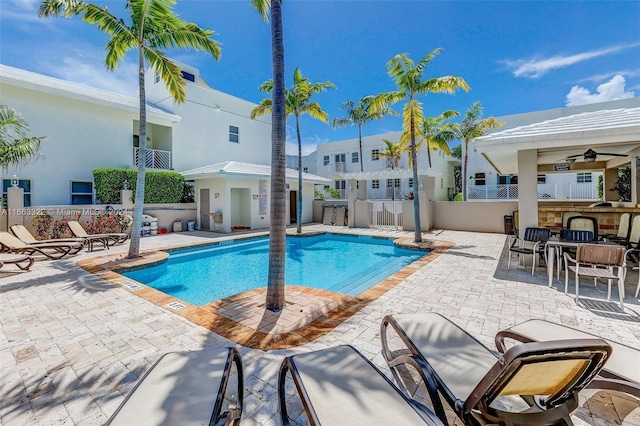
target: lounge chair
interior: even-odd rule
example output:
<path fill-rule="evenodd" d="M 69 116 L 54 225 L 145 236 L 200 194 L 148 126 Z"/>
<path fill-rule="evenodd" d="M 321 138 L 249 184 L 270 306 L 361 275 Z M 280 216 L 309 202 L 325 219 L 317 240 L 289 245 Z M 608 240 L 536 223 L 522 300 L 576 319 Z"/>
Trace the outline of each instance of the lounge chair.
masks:
<path fill-rule="evenodd" d="M 571 424 L 570 414 L 578 407 L 577 394 L 600 370 L 611 352 L 611 348 L 603 339 L 587 339 L 529 343 L 515 346 L 499 357 L 481 343 L 452 322 L 437 313 L 385 316 L 381 326 L 382 353 L 392 370 L 403 364 L 413 366 L 420 375 L 426 386 L 436 413 L 445 424 L 447 421 L 439 394 L 443 397 L 460 419 L 466 424 L 478 425 L 487 423 L 498 424 Z M 399 351 L 391 351 L 387 339 L 387 330 L 390 325 L 396 332 L 405 346 Z"/>
<path fill-rule="evenodd" d="M 11 233 L 26 244 L 35 244 L 58 243 L 67 243 L 69 242 L 82 244 L 83 246 L 87 244 L 87 238 L 63 238 L 59 239 L 37 240 L 25 226 L 16 224 L 10 226 Z"/>
<path fill-rule="evenodd" d="M 87 238 L 91 248 L 92 241 L 98 241 L 102 242 L 106 241 L 108 249 L 108 245 L 120 244 L 124 243 L 129 237 L 129 235 L 125 233 L 114 233 L 92 234 L 88 234 L 81 224 L 77 221 L 68 221 L 67 224 L 70 229 L 72 233 L 75 237 L 83 238 Z"/>
<path fill-rule="evenodd" d="M 613 350 L 609 360 L 599 374 L 587 387 L 592 388 L 622 391 L 640 398 L 640 350 L 608 339 L 604 339 L 611 346 Z M 540 341 L 547 341 L 569 339 L 578 339 L 601 338 L 601 337 L 563 325 L 539 319 L 532 319 L 502 331 L 495 336 L 495 343 L 498 350 L 503 354 L 507 350 L 505 339 L 512 339 L 524 343 Z"/>
<path fill-rule="evenodd" d="M 346 345 L 318 351 L 293 355 L 285 358 L 280 369 L 278 385 L 279 405 L 282 424 L 286 426 L 291 424 L 287 409 L 285 386 L 287 373 L 290 374 L 310 424 L 315 425 L 337 425 L 341 424 L 358 425 L 438 425 L 442 424 L 430 410 L 415 401 L 409 399 L 394 385 L 370 362 L 352 346 Z"/>
<path fill-rule="evenodd" d="M 84 246 L 78 243 L 69 242 L 34 244 L 26 244 L 19 239 L 7 232 L 2 231 L 0 234 L 0 246 L 2 250 L 14 254 L 39 255 L 45 256 L 47 258 L 53 260 L 59 259 L 67 255 L 73 255 L 78 253 Z"/>
<path fill-rule="evenodd" d="M 34 262 L 34 260 L 31 256 L 20 254 L 12 254 L 0 253 L 0 268 L 4 265 L 13 264 L 21 270 L 26 271 L 30 269 Z"/>
<path fill-rule="evenodd" d="M 207 350 L 187 352 L 174 352 L 163 355 L 143 377 L 109 419 L 106 425 L 236 425 L 240 420 L 243 403 L 243 370 L 241 356 L 236 348 L 222 348 L 216 351 Z M 225 392 L 232 375 L 232 368 L 234 364 L 237 377 L 237 390 L 233 397 L 234 401 L 225 408 Z"/>

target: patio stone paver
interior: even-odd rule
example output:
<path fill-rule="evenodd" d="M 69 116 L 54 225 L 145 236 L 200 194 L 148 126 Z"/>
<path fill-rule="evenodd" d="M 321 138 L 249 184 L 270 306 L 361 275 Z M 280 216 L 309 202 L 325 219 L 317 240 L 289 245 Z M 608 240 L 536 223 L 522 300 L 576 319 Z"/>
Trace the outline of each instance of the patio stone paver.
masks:
<path fill-rule="evenodd" d="M 114 285 L 76 266 L 76 262 L 109 254 L 126 253 L 126 245 L 57 261 L 36 262 L 29 273 L 13 273 L 11 266 L 0 269 L 0 368 L 3 379 L 0 383 L 0 420 L 2 425 L 21 425 L 70 424 L 95 425 L 104 423 L 140 377 L 160 355 L 169 351 L 206 349 L 229 345 L 229 341 L 166 308 L 147 301 L 126 288 Z M 640 348 L 640 304 L 633 296 L 637 275 L 628 276 L 624 313 L 614 301 L 606 302 L 606 286 L 581 285 L 585 297 L 578 306 L 573 298 L 564 294 L 564 282 L 554 281 L 554 288 L 548 288 L 543 267 L 534 277 L 522 267 L 506 271 L 505 235 L 448 231 L 424 233 L 425 239 L 454 242 L 453 246 L 356 311 L 345 310 L 345 319 L 316 339 L 296 348 L 268 351 L 240 347 L 245 369 L 245 407 L 242 424 L 269 425 L 278 424 L 276 382 L 279 365 L 284 355 L 351 343 L 391 378 L 380 352 L 379 325 L 384 314 L 426 311 L 440 312 L 465 328 L 489 347 L 493 347 L 493 337 L 498 330 L 531 318 L 542 318 L 571 326 Z M 640 425 L 640 406 L 637 400 L 620 394 L 597 392 L 587 395 L 574 417 L 576 424 L 617 424 Z M 237 236 L 202 232 L 186 232 L 143 238 L 142 249 L 190 244 L 208 240 L 227 239 Z M 305 227 L 305 231 L 357 232 L 362 234 L 411 238 L 412 232 L 360 230 L 314 225 Z M 303 411 L 299 405 L 290 412 L 296 417 Z M 292 393 L 287 394 L 295 405 Z"/>

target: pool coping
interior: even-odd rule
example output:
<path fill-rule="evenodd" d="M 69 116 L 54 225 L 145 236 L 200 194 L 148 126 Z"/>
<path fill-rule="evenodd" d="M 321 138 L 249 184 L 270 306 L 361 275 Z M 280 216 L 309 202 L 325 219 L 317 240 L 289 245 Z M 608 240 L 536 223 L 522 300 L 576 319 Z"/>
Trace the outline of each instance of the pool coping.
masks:
<path fill-rule="evenodd" d="M 414 242 L 412 237 L 401 237 L 393 240 L 394 245 L 407 249 L 429 251 L 423 256 L 356 296 L 348 296 L 326 290 L 290 285 L 285 286 L 285 298 L 287 289 L 305 294 L 311 297 L 337 302 L 338 306 L 318 316 L 310 322 L 296 329 L 282 333 L 268 333 L 254 329 L 216 312 L 219 309 L 266 294 L 266 287 L 251 290 L 201 306 L 196 306 L 121 275 L 117 271 L 129 270 L 164 262 L 172 251 L 193 247 L 218 245 L 230 239 L 220 241 L 180 245 L 142 251 L 140 258 L 129 260 L 125 259 L 126 254 L 100 256 L 78 261 L 77 265 L 85 270 L 150 302 L 245 347 L 264 350 L 286 349 L 306 344 L 326 334 L 366 306 L 390 290 L 454 245 L 454 243 L 438 240 L 424 240 L 420 243 Z M 238 236 L 232 240 L 244 240 L 263 237 L 267 234 Z M 310 232 L 301 235 L 287 234 L 291 236 L 302 237 L 320 234 L 331 234 L 331 232 Z M 263 309 L 263 318 L 280 315 Z M 340 232 L 339 235 L 347 235 L 360 236 L 361 234 Z"/>

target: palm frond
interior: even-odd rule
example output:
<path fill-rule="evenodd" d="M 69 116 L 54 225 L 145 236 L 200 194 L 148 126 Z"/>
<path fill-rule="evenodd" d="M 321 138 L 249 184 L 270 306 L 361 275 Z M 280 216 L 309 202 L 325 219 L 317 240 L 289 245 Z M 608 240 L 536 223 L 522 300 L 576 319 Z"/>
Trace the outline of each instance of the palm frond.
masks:
<path fill-rule="evenodd" d="M 81 13 L 86 5 L 86 2 L 79 0 L 43 0 L 39 7 L 38 16 L 46 18 L 54 16 L 62 16 L 68 18 Z"/>
<path fill-rule="evenodd" d="M 42 157 L 44 156 L 39 153 L 41 141 L 45 139 L 45 137 L 26 137 L 22 138 L 0 143 L 0 168 L 5 171 L 11 166 L 19 166 Z"/>
<path fill-rule="evenodd" d="M 251 110 L 250 115 L 250 119 L 256 119 L 257 117 L 267 115 L 272 113 L 272 98 L 265 98 L 255 107 Z"/>
<path fill-rule="evenodd" d="M 162 51 L 147 46 L 143 48 L 143 53 L 146 60 L 163 81 L 169 92 L 178 104 L 186 100 L 185 84 L 180 68 L 165 55 Z"/>
<path fill-rule="evenodd" d="M 148 44 L 156 48 L 166 49 L 169 48 L 182 48 L 205 52 L 211 55 L 214 59 L 219 60 L 221 53 L 220 45 L 216 41 L 210 38 L 216 33 L 209 30 L 204 30 L 192 23 L 190 23 L 183 27 L 175 29 L 171 29 L 155 34 L 148 39 Z"/>
<path fill-rule="evenodd" d="M 334 129 L 348 126 L 356 124 L 354 120 L 350 118 L 341 117 L 339 118 L 334 118 L 332 122 L 332 126 Z"/>
<path fill-rule="evenodd" d="M 321 106 L 317 102 L 314 102 L 307 104 L 299 110 L 300 114 L 305 114 L 324 123 L 328 123 L 328 113 L 322 110 Z"/>
<path fill-rule="evenodd" d="M 264 21 L 268 23 L 268 19 L 271 5 L 271 1 L 269 0 L 250 0 L 250 3 L 252 7 L 262 15 Z"/>

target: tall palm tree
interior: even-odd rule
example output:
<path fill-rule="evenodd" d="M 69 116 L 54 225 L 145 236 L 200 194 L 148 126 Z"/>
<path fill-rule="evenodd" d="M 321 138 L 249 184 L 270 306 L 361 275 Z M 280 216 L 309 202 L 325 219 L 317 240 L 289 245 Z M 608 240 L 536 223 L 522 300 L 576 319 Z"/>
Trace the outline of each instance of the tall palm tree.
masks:
<path fill-rule="evenodd" d="M 395 143 L 383 138 L 383 142 L 385 143 L 386 147 L 384 151 L 379 155 L 387 159 L 387 163 L 393 171 L 397 167 L 404 149 L 402 143 L 398 142 Z M 395 188 L 392 184 L 392 200 L 395 200 Z"/>
<path fill-rule="evenodd" d="M 216 41 L 212 39 L 213 31 L 202 29 L 195 24 L 184 21 L 172 10 L 176 0 L 127 0 L 126 8 L 129 12 L 129 24 L 110 13 L 107 9 L 90 3 L 78 0 L 42 0 L 38 16 L 45 17 L 62 15 L 66 17 L 81 15 L 85 22 L 96 25 L 103 32 L 110 36 L 106 46 L 105 67 L 111 71 L 116 69 L 130 50 L 137 49 L 138 58 L 139 108 L 139 153 L 133 224 L 128 258 L 139 257 L 145 181 L 146 151 L 146 105 L 145 82 L 145 61 L 152 67 L 164 82 L 173 98 L 179 103 L 184 102 L 186 98 L 185 84 L 180 68 L 163 53 L 162 49 L 171 48 L 180 48 L 200 50 L 212 55 L 217 61 L 220 56 L 220 47 Z"/>
<path fill-rule="evenodd" d="M 286 158 L 285 154 L 286 142 L 286 110 L 284 72 L 284 45 L 282 15 L 282 0 L 250 0 L 251 4 L 262 16 L 265 21 L 271 16 L 271 34 L 273 77 L 272 102 L 272 142 L 271 175 L 270 227 L 269 240 L 269 267 L 267 291 L 265 307 L 272 311 L 279 311 L 283 309 L 285 301 L 284 296 L 286 245 Z"/>
<path fill-rule="evenodd" d="M 457 137 L 457 124 L 444 122 L 450 119 L 459 116 L 459 112 L 452 110 L 448 110 L 436 117 L 428 117 L 424 120 L 420 129 L 420 135 L 422 139 L 418 144 L 418 151 L 423 144 L 426 147 L 428 160 L 428 167 L 432 168 L 431 154 L 429 153 L 433 150 L 439 150 L 450 156 L 451 151 L 449 147 L 449 142 Z"/>
<path fill-rule="evenodd" d="M 302 203 L 303 199 L 302 194 L 302 154 L 301 135 L 299 121 L 300 116 L 305 114 L 325 123 L 328 123 L 328 115 L 320 106 L 317 102 L 311 102 L 311 98 L 314 94 L 325 91 L 330 88 L 335 88 L 335 85 L 329 81 L 325 82 L 311 83 L 308 78 L 304 77 L 299 68 L 294 69 L 293 84 L 290 89 L 285 89 L 286 112 L 286 116 L 292 115 L 295 117 L 298 148 L 298 172 L 297 215 L 297 233 L 301 235 L 302 215 Z M 267 98 L 262 100 L 260 104 L 251 111 L 250 118 L 255 119 L 255 118 L 272 112 L 272 98 Z M 273 89 L 273 80 L 271 79 L 260 85 L 260 91 L 268 93 L 271 93 Z"/>
<path fill-rule="evenodd" d="M 30 129 L 28 122 L 24 119 L 20 113 L 5 105 L 0 105 L 0 167 L 5 173 L 10 166 L 18 166 L 40 157 L 39 152 L 41 141 L 47 137 L 31 137 L 26 135 Z"/>
<path fill-rule="evenodd" d="M 413 179 L 417 184 L 418 176 L 416 138 L 424 121 L 422 105 L 417 99 L 418 95 L 430 93 L 453 93 L 458 89 L 469 90 L 469 85 L 459 76 L 446 76 L 431 78 L 423 81 L 423 75 L 427 66 L 435 57 L 441 53 L 443 49 L 437 48 L 427 54 L 416 64 L 404 53 L 396 55 L 387 63 L 388 73 L 396 85 L 398 90 L 385 93 L 373 106 L 375 110 L 386 104 L 390 105 L 400 101 L 406 100 L 403 110 L 403 132 L 401 140 L 404 143 L 409 142 L 409 146 L 413 172 Z M 414 191 L 414 206 L 415 242 L 422 242 L 421 230 L 418 191 Z"/>
<path fill-rule="evenodd" d="M 483 108 L 481 102 L 474 102 L 470 108 L 465 113 L 463 119 L 458 128 L 458 137 L 464 144 L 464 154 L 463 169 L 462 186 L 463 200 L 467 200 L 467 177 L 468 155 L 468 146 L 470 141 L 485 134 L 487 129 L 493 129 L 501 127 L 504 123 L 497 120 L 493 117 L 482 119 L 482 114 Z"/>
<path fill-rule="evenodd" d="M 332 122 L 332 128 L 337 128 L 344 127 L 348 125 L 358 125 L 359 151 L 359 157 L 361 172 L 363 172 L 363 161 L 362 138 L 362 127 L 371 121 L 378 120 L 390 115 L 399 115 L 385 105 L 376 110 L 370 108 L 376 96 L 370 95 L 360 99 L 357 105 L 351 100 L 344 102 L 340 107 L 346 111 L 347 117 L 335 118 Z"/>

